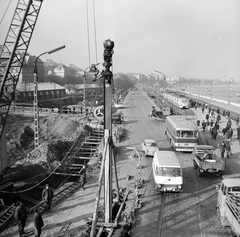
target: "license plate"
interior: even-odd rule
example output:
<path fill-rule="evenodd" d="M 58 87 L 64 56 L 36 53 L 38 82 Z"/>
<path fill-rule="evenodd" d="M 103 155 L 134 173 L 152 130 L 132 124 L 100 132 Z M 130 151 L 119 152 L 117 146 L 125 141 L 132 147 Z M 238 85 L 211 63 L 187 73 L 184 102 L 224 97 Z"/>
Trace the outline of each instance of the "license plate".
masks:
<path fill-rule="evenodd" d="M 190 144 L 184 144 L 184 146 L 188 146 Z"/>

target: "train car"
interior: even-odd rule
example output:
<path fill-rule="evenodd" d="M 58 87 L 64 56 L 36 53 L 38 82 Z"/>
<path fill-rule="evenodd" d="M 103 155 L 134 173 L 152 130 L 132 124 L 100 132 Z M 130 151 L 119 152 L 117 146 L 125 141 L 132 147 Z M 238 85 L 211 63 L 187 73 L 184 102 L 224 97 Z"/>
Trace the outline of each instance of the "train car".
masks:
<path fill-rule="evenodd" d="M 184 109 L 190 108 L 189 107 L 189 99 L 188 99 L 182 95 L 173 93 L 174 92 L 166 92 L 163 94 L 163 98 L 173 104 L 179 108 Z"/>

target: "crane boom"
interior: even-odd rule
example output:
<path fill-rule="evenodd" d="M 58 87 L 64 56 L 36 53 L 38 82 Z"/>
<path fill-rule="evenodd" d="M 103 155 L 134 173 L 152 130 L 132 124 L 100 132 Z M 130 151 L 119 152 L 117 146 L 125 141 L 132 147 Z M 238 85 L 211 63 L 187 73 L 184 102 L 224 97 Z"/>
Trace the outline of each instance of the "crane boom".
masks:
<path fill-rule="evenodd" d="M 4 128 L 11 104 L 14 99 L 15 91 L 18 81 L 21 70 L 27 51 L 36 23 L 41 7 L 43 0 L 18 0 L 18 1 L 11 23 L 4 43 L 2 49 L 0 53 L 0 140 L 3 134 Z"/>

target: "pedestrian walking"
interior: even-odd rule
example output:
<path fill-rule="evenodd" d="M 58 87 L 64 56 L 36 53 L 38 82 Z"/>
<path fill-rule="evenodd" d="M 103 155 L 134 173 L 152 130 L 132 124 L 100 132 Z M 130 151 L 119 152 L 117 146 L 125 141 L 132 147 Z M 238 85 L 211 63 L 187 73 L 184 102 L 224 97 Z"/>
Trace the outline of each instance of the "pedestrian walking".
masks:
<path fill-rule="evenodd" d="M 199 129 L 200 125 L 200 120 L 198 118 L 197 122 L 197 126 Z"/>
<path fill-rule="evenodd" d="M 206 116 L 206 120 L 209 120 L 209 114 L 207 112 Z"/>
<path fill-rule="evenodd" d="M 218 122 L 222 121 L 221 120 L 221 116 L 218 112 L 216 120 Z"/>
<path fill-rule="evenodd" d="M 225 140 L 226 147 L 226 151 L 227 153 L 226 158 L 228 158 L 229 160 L 230 156 L 231 154 L 232 156 L 231 150 L 230 141 L 229 140 Z"/>
<path fill-rule="evenodd" d="M 54 196 L 54 194 L 52 190 L 49 186 L 49 184 L 46 184 L 45 188 L 42 193 L 42 199 L 45 205 L 44 209 L 46 213 L 49 212 L 50 212 L 52 201 L 52 200 Z"/>
<path fill-rule="evenodd" d="M 239 142 L 240 145 L 240 125 L 238 125 L 237 130 L 237 138 Z"/>
<path fill-rule="evenodd" d="M 54 106 L 52 104 L 51 108 L 51 112 L 54 112 Z"/>
<path fill-rule="evenodd" d="M 35 237 L 40 237 L 42 230 L 42 226 L 43 228 L 44 224 L 41 213 L 40 214 L 39 210 L 37 206 L 34 210 L 34 215 L 33 219 L 35 231 Z"/>
<path fill-rule="evenodd" d="M 220 109 L 219 108 L 216 110 L 217 114 L 221 115 L 220 114 Z"/>
<path fill-rule="evenodd" d="M 224 109 L 222 114 L 224 118 L 226 115 L 226 111 Z"/>
<path fill-rule="evenodd" d="M 211 120 L 209 124 L 210 128 L 211 129 L 209 129 L 211 133 L 214 123 L 212 119 Z"/>
<path fill-rule="evenodd" d="M 230 118 L 230 113 L 229 109 L 226 113 L 226 116 L 229 120 Z"/>
<path fill-rule="evenodd" d="M 218 134 L 217 129 L 215 126 L 212 128 L 211 135 L 214 140 L 216 140 L 217 134 Z"/>
<path fill-rule="evenodd" d="M 224 140 L 220 143 L 219 147 L 221 155 L 221 158 L 224 158 L 225 153 L 226 149 L 226 145 Z"/>
<path fill-rule="evenodd" d="M 227 129 L 231 128 L 232 124 L 232 122 L 230 118 L 229 118 L 227 122 L 226 127 Z"/>
<path fill-rule="evenodd" d="M 202 125 L 203 132 L 205 132 L 206 126 L 206 122 L 204 121 L 203 120 Z"/>
<path fill-rule="evenodd" d="M 80 184 L 80 189 L 84 191 L 84 184 L 85 186 L 84 178 L 83 174 L 80 174 L 79 180 Z"/>
<path fill-rule="evenodd" d="M 205 107 L 203 105 L 202 109 L 202 113 L 204 113 L 204 111 Z"/>
<path fill-rule="evenodd" d="M 237 127 L 239 124 L 239 119 L 240 121 L 239 116 L 237 116 L 236 121 L 236 123 Z"/>
<path fill-rule="evenodd" d="M 26 208 L 22 202 L 17 202 L 17 204 L 14 215 L 15 218 L 18 223 L 19 235 L 21 237 L 25 233 L 24 230 L 24 229 L 26 225 L 27 216 L 27 212 Z"/>

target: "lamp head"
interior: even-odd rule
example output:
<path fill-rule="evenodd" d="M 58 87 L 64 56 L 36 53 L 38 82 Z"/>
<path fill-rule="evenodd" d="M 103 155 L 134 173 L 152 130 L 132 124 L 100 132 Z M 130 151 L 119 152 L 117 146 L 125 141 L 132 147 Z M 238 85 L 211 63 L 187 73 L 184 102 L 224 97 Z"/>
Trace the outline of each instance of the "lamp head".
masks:
<path fill-rule="evenodd" d="M 110 50 L 112 50 L 114 47 L 114 42 L 109 39 L 108 39 L 104 41 L 103 44 L 104 48 Z"/>

